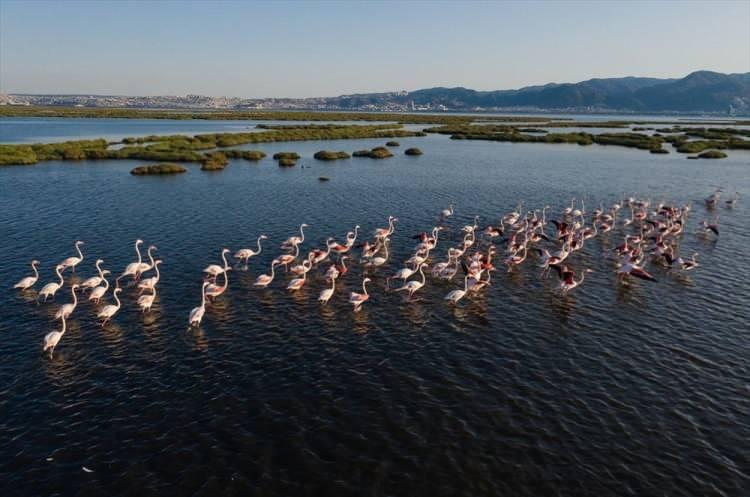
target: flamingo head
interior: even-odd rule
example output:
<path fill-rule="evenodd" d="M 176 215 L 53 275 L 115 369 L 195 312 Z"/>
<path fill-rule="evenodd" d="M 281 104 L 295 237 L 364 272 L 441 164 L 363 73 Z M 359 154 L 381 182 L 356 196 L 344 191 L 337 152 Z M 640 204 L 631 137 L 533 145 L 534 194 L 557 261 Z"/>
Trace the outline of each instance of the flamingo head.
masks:
<path fill-rule="evenodd" d="M 261 239 L 263 239 L 264 240 L 268 238 L 266 235 L 262 235 L 258 238 Z"/>
<path fill-rule="evenodd" d="M 228 253 L 232 251 L 231 250 L 227 248 L 225 248 L 222 250 L 222 254 Z"/>
<path fill-rule="evenodd" d="M 77 246 L 85 244 L 84 243 L 83 241 L 79 240 L 75 242 L 76 247 Z"/>
<path fill-rule="evenodd" d="M 104 262 L 102 259 L 97 259 L 95 264 L 100 264 Z"/>
<path fill-rule="evenodd" d="M 202 287 L 203 285 L 203 289 L 204 288 L 211 284 L 209 281 L 204 281 Z"/>
<path fill-rule="evenodd" d="M 157 265 L 162 263 L 163 261 L 161 259 L 157 259 L 159 260 L 156 260 L 154 264 Z"/>
<path fill-rule="evenodd" d="M 116 294 L 122 291 L 122 288 L 118 287 L 114 289 L 113 293 Z"/>
<path fill-rule="evenodd" d="M 103 270 L 102 273 L 103 275 L 110 274 L 111 274 L 111 271 L 107 270 Z"/>
<path fill-rule="evenodd" d="M 71 290 L 75 290 L 75 289 L 79 288 L 80 285 L 78 284 L 74 284 L 71 286 Z"/>
<path fill-rule="evenodd" d="M 371 282 L 371 279 L 368 277 L 363 280 L 363 284 L 370 282 Z"/>
<path fill-rule="evenodd" d="M 310 226 L 309 225 L 305 223 L 303 223 L 302 225 L 301 223 L 301 228 L 305 228 Z"/>
<path fill-rule="evenodd" d="M 157 250 L 157 247 L 154 245 L 150 245 L 152 246 L 149 246 L 148 250 L 150 251 L 155 250 Z"/>
<path fill-rule="evenodd" d="M 37 260 L 32 260 L 31 265 L 37 265 L 41 263 Z"/>
<path fill-rule="evenodd" d="M 136 241 L 136 245 L 140 245 L 144 243 L 142 239 L 137 239 Z"/>

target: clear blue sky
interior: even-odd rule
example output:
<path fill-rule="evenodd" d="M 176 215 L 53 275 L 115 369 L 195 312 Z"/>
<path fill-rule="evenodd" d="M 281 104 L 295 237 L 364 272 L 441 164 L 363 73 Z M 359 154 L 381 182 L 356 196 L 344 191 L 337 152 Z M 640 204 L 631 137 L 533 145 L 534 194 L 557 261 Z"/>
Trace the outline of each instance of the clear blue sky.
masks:
<path fill-rule="evenodd" d="M 248 97 L 329 96 L 347 93 L 415 89 L 436 86 L 463 86 L 478 89 L 502 89 L 552 82 L 573 82 L 595 77 L 627 76 L 680 77 L 699 69 L 732 72 L 750 72 L 750 1 L 552 2 L 272 2 L 84 1 L 26 1 L 0 0 L 0 92 L 125 94 L 129 95 L 198 94 Z"/>

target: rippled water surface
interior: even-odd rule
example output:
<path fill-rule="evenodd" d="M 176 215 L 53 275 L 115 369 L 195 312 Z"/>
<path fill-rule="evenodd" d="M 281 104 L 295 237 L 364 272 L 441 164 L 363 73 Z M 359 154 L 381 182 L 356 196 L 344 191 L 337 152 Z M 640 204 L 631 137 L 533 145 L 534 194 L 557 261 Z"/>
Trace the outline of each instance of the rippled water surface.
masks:
<path fill-rule="evenodd" d="M 266 151 L 295 150 L 303 156 L 300 166 L 284 169 L 268 158 L 256 164 L 235 160 L 221 173 L 205 173 L 191 165 L 187 174 L 166 178 L 129 176 L 136 162 L 49 163 L 0 169 L 0 279 L 3 283 L 0 325 L 0 478 L 4 495 L 571 495 L 748 495 L 750 491 L 750 291 L 748 266 L 742 262 L 750 240 L 750 154 L 731 151 L 728 160 L 690 161 L 680 154 L 661 156 L 615 147 L 452 141 L 444 136 L 403 139 L 394 159 L 353 159 L 324 164 L 311 158 L 320 148 L 349 151 L 383 144 L 378 140 L 249 145 Z M 454 310 L 441 297 L 460 284 L 429 281 L 416 302 L 407 305 L 399 294 L 384 293 L 385 277 L 399 268 L 415 244 L 412 235 L 436 225 L 438 212 L 452 202 L 457 207 L 434 257 L 439 261 L 474 214 L 491 223 L 523 200 L 525 210 L 551 205 L 554 215 L 574 197 L 586 196 L 588 209 L 617 200 L 624 193 L 695 205 L 680 249 L 684 256 L 697 250 L 702 267 L 685 276 L 651 267 L 658 282 L 617 285 L 612 260 L 602 255 L 621 241 L 621 230 L 593 239 L 570 263 L 594 269 L 582 286 L 564 298 L 556 292 L 554 279 L 541 279 L 535 258 L 511 274 L 500 268 L 487 292 L 464 300 Z M 96 257 L 116 273 L 135 259 L 133 241 L 140 236 L 164 259 L 158 299 L 151 314 L 139 314 L 133 288 L 123 291 L 123 309 L 104 330 L 97 326 L 92 304 L 80 303 L 52 360 L 40 350 L 44 335 L 59 326 L 51 319 L 59 304 L 70 300 L 69 280 L 53 304 L 34 304 L 35 293 L 18 294 L 9 287 L 28 272 L 31 258 L 42 260 L 40 286 L 54 280 L 54 264 L 73 254 L 73 241 L 83 239 L 84 260 L 75 277 L 90 277 Z M 387 224 L 388 215 L 398 216 L 391 262 L 370 274 L 372 298 L 357 315 L 346 302 L 347 293 L 360 287 L 362 268 L 355 263 L 328 306 L 320 307 L 316 297 L 325 284 L 318 268 L 300 293 L 287 294 L 283 271 L 267 291 L 251 287 L 256 276 L 267 271 L 281 241 L 309 223 L 304 249 L 321 246 L 328 236 L 342 237 L 358 223 L 366 234 Z M 187 329 L 187 315 L 200 301 L 201 268 L 218 261 L 221 248 L 251 247 L 260 233 L 270 237 L 261 255 L 251 260 L 248 270 L 231 271 L 229 290 L 210 307 L 200 329 Z M 735 209 L 717 209 L 722 234 L 716 243 L 694 236 L 696 225 L 708 215 L 700 201 L 718 185 L 741 196 Z M 407 146 L 418 146 L 426 153 L 419 158 L 402 155 Z"/>

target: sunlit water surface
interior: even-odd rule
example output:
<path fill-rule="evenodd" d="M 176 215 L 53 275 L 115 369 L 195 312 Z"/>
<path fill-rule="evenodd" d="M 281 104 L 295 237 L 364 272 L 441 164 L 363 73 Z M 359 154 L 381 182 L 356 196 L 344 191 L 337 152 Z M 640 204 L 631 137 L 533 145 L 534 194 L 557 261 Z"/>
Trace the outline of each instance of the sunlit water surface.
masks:
<path fill-rule="evenodd" d="M 325 164 L 311 159 L 317 149 L 354 150 L 383 144 L 377 140 L 251 145 L 242 148 L 300 152 L 302 165 L 284 170 L 268 158 L 256 164 L 235 160 L 221 173 L 204 173 L 191 164 L 188 174 L 172 177 L 133 177 L 127 172 L 139 162 L 48 163 L 0 169 L 0 279 L 4 287 L 0 325 L 0 476 L 4 495 L 515 495 L 747 495 L 750 490 L 750 344 L 750 269 L 742 261 L 750 240 L 750 153 L 733 152 L 721 161 L 690 161 L 680 154 L 661 156 L 615 147 L 492 143 L 433 137 L 402 139 L 394 159 L 353 159 Z M 416 243 L 412 236 L 437 224 L 437 214 L 451 202 L 457 207 L 433 260 L 440 260 L 475 214 L 482 224 L 495 221 L 522 201 L 526 210 L 552 205 L 554 217 L 572 198 L 585 195 L 588 210 L 618 200 L 624 192 L 669 202 L 695 202 L 689 227 L 680 244 L 683 256 L 698 251 L 701 267 L 685 276 L 650 267 L 658 281 L 617 285 L 612 260 L 602 254 L 621 242 L 622 230 L 595 239 L 569 261 L 576 267 L 594 269 L 580 288 L 564 298 L 556 291 L 554 278 L 541 280 L 536 258 L 509 274 L 501 267 L 487 292 L 466 299 L 453 309 L 441 297 L 462 283 L 429 281 L 414 304 L 384 290 L 385 276 L 398 270 Z M 35 292 L 21 295 L 9 288 L 28 271 L 31 258 L 42 260 L 40 286 L 54 280 L 54 264 L 72 254 L 75 239 L 86 240 L 77 278 L 92 276 L 96 257 L 115 273 L 134 260 L 133 241 L 140 236 L 164 259 L 158 299 L 151 314 L 139 314 L 132 287 L 123 292 L 123 308 L 106 328 L 97 327 L 92 304 L 80 303 L 51 361 L 41 350 L 43 336 L 60 326 L 51 319 L 59 303 L 70 301 L 69 280 L 54 303 L 35 305 Z M 372 298 L 357 315 L 346 302 L 348 292 L 359 288 L 363 268 L 355 263 L 325 308 L 316 303 L 319 291 L 326 285 L 318 268 L 300 293 L 287 294 L 283 271 L 267 291 L 251 287 L 256 276 L 267 271 L 281 241 L 309 223 L 304 249 L 321 246 L 328 236 L 342 237 L 358 223 L 366 234 L 386 225 L 388 214 L 399 217 L 388 265 L 370 273 Z M 260 233 L 270 238 L 246 271 L 231 271 L 229 291 L 210 306 L 200 329 L 187 329 L 188 312 L 200 303 L 201 268 L 219 260 L 221 248 L 253 247 Z M 735 209 L 717 209 L 722 234 L 716 243 L 694 236 L 697 223 L 708 216 L 700 200 L 717 186 L 741 195 Z M 407 146 L 419 146 L 426 153 L 419 158 L 402 155 Z M 135 132 L 110 127 L 105 134 L 121 137 Z M 53 136 L 55 131 L 36 128 L 37 136 Z"/>

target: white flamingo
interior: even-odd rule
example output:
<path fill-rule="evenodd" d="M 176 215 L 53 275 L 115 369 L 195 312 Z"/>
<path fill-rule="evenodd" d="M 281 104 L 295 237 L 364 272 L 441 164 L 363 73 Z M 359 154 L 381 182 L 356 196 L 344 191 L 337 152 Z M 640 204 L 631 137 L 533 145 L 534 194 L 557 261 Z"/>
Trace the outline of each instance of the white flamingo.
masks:
<path fill-rule="evenodd" d="M 421 276 L 422 280 L 420 281 L 414 280 L 406 282 L 403 286 L 395 290 L 396 292 L 403 291 L 408 291 L 408 296 L 407 300 L 411 300 L 415 292 L 422 288 L 425 284 L 426 280 L 423 270 L 428 264 L 423 263 L 419 265 L 419 272 Z"/>
<path fill-rule="evenodd" d="M 117 304 L 110 304 L 102 308 L 97 315 L 98 318 L 103 318 L 101 325 L 103 328 L 121 308 L 121 303 L 118 297 L 118 293 L 122 291 L 122 288 L 118 288 L 120 287 L 114 289 L 113 296 Z"/>
<path fill-rule="evenodd" d="M 133 262 L 127 265 L 124 272 L 118 278 L 118 280 L 123 277 L 127 276 L 131 276 L 135 279 L 137 277 L 142 260 L 142 256 L 139 247 L 144 241 L 138 238 L 135 243 L 135 249 L 137 253 L 138 258 L 137 262 Z"/>
<path fill-rule="evenodd" d="M 356 313 L 360 311 L 362 306 L 365 302 L 369 300 L 369 295 L 366 288 L 366 284 L 372 280 L 369 278 L 364 278 L 362 285 L 363 293 L 350 292 L 349 301 L 354 307 L 354 312 Z"/>
<path fill-rule="evenodd" d="M 102 283 L 103 279 L 103 271 L 100 266 L 104 261 L 101 259 L 97 259 L 95 265 L 99 276 L 94 276 L 87 279 L 79 286 L 84 289 L 92 289 L 98 286 Z"/>
<path fill-rule="evenodd" d="M 447 209 L 442 210 L 441 214 L 443 218 L 447 218 L 453 215 L 454 213 L 453 206 L 452 202 Z"/>
<path fill-rule="evenodd" d="M 336 277 L 330 279 L 332 284 L 331 288 L 326 288 L 321 291 L 318 300 L 322 304 L 326 305 L 334 293 L 335 289 L 335 285 Z"/>
<path fill-rule="evenodd" d="M 223 267 L 216 264 L 212 264 L 206 267 L 203 271 L 205 273 L 210 277 L 214 279 L 219 275 L 224 273 L 230 267 L 228 263 L 226 258 L 226 254 L 230 252 L 230 249 L 224 248 L 221 253 L 221 255 L 224 265 Z"/>
<path fill-rule="evenodd" d="M 109 283 L 107 279 L 103 277 L 104 286 L 98 286 L 92 290 L 89 296 L 88 300 L 98 304 L 109 288 Z M 107 274 L 111 272 L 106 270 L 105 270 L 102 274 Z"/>
<path fill-rule="evenodd" d="M 389 257 L 388 246 L 388 239 L 382 244 L 384 245 L 385 255 L 384 257 L 374 257 L 365 265 L 368 266 L 375 267 L 379 267 L 383 265 L 387 262 Z"/>
<path fill-rule="evenodd" d="M 464 277 L 465 283 L 464 290 L 456 289 L 448 293 L 443 299 L 447 301 L 454 305 L 464 297 L 468 291 L 468 282 L 469 276 L 468 274 Z"/>
<path fill-rule="evenodd" d="M 137 303 L 141 309 L 144 313 L 150 310 L 155 300 L 157 291 L 155 286 L 150 288 L 152 293 L 144 295 L 139 296 Z"/>
<path fill-rule="evenodd" d="M 287 290 L 292 291 L 296 291 L 302 288 L 306 282 L 306 278 L 307 272 L 303 272 L 301 278 L 296 278 L 291 280 L 287 286 Z M 309 263 L 309 260 L 304 262 Z"/>
<path fill-rule="evenodd" d="M 72 313 L 75 309 L 77 305 L 77 296 L 76 291 L 79 287 L 78 283 L 71 286 L 71 291 L 73 298 L 73 302 L 62 305 L 55 315 L 55 319 L 59 319 L 63 318 L 67 319 Z"/>
<path fill-rule="evenodd" d="M 152 253 L 152 251 L 157 249 L 157 247 L 153 245 L 148 247 L 147 254 L 151 263 L 141 262 L 139 265 L 137 275 L 138 279 L 144 273 L 150 270 L 154 267 L 155 262 Z"/>
<path fill-rule="evenodd" d="M 244 262 L 246 266 L 250 258 L 260 254 L 262 250 L 261 244 L 261 240 L 267 239 L 267 235 L 260 235 L 257 240 L 257 251 L 252 250 L 247 248 L 238 250 L 234 255 L 234 258 L 238 260 L 238 264 Z"/>
<path fill-rule="evenodd" d="M 60 280 L 60 283 L 54 282 L 48 283 L 40 290 L 38 298 L 44 296 L 44 302 L 46 302 L 48 297 L 52 296 L 53 300 L 56 293 L 64 284 L 64 280 L 61 272 L 64 268 L 60 265 L 57 265 L 55 271 Z"/>
<path fill-rule="evenodd" d="M 160 259 L 154 262 L 154 266 L 156 273 L 156 275 L 152 277 L 144 279 L 139 283 L 138 287 L 140 290 L 139 294 L 141 294 L 146 290 L 154 290 L 160 279 L 160 273 L 159 266 L 163 261 Z"/>
<path fill-rule="evenodd" d="M 19 282 L 15 284 L 13 288 L 22 290 L 26 290 L 34 286 L 39 279 L 39 275 L 38 271 L 36 267 L 39 263 L 39 260 L 33 260 L 31 263 L 32 270 L 34 271 L 34 276 L 29 276 L 22 278 Z"/>
<path fill-rule="evenodd" d="M 275 266 L 280 262 L 274 258 L 271 265 L 271 271 L 270 275 L 266 274 L 263 274 L 257 277 L 254 286 L 257 287 L 266 288 L 273 280 L 275 276 Z"/>
<path fill-rule="evenodd" d="M 210 283 L 204 280 L 202 287 L 202 296 L 201 305 L 192 309 L 189 315 L 189 326 L 199 326 L 205 313 L 206 307 L 206 288 Z"/>
<path fill-rule="evenodd" d="M 61 339 L 64 334 L 66 330 L 66 321 L 64 317 L 62 319 L 62 327 L 60 331 L 53 331 L 44 336 L 43 352 L 49 351 L 49 356 L 51 359 L 55 348 Z"/>
<path fill-rule="evenodd" d="M 304 223 L 301 224 L 299 229 L 300 231 L 300 236 L 294 236 L 290 237 L 282 243 L 282 248 L 288 248 L 295 247 L 300 244 L 304 242 L 305 238 L 304 233 L 304 228 L 308 227 L 308 225 Z"/>
<path fill-rule="evenodd" d="M 75 272 L 75 267 L 82 262 L 84 257 L 80 249 L 80 245 L 84 245 L 84 242 L 79 240 L 75 242 L 75 247 L 79 255 L 77 256 L 72 256 L 65 259 L 60 264 L 63 268 L 63 272 L 66 268 L 70 267 L 74 270 L 72 271 Z"/>

